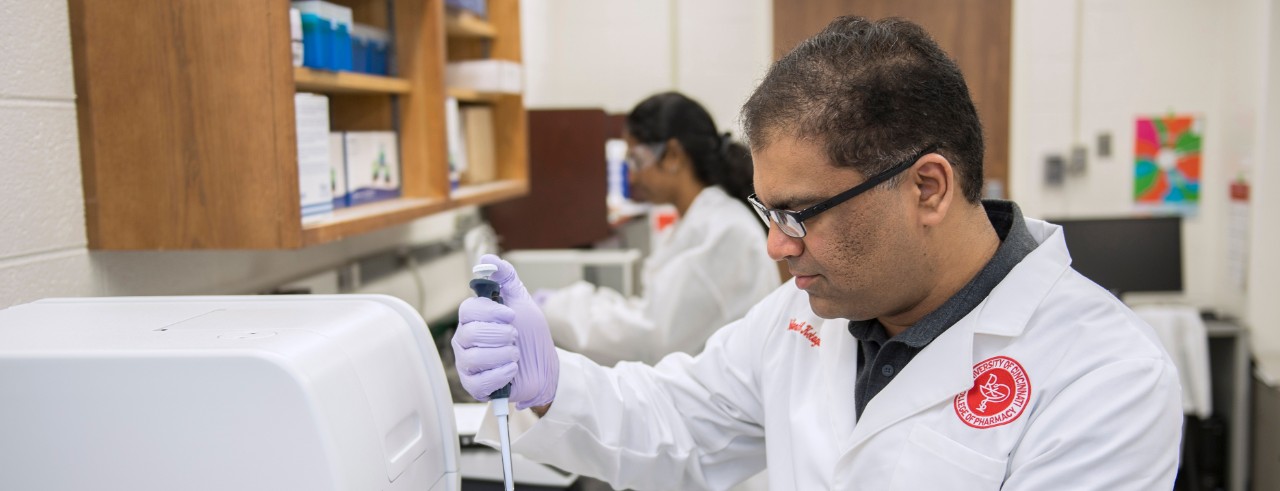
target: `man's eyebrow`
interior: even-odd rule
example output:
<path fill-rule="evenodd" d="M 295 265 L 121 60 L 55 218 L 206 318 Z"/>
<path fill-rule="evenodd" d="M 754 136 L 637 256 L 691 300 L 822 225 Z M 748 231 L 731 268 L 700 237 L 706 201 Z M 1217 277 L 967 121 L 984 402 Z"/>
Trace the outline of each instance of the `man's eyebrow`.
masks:
<path fill-rule="evenodd" d="M 762 204 L 766 205 L 766 208 L 773 209 L 793 211 L 799 211 L 820 202 L 825 198 L 812 195 L 808 196 L 803 195 L 799 196 L 794 196 L 780 199 L 776 201 L 767 201 L 761 199 Z"/>

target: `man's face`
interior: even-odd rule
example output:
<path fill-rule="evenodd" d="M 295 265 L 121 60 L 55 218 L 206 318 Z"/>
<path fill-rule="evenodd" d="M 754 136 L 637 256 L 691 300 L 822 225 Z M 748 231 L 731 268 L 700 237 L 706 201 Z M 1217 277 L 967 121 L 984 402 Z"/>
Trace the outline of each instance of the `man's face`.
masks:
<path fill-rule="evenodd" d="M 897 313 L 907 309 L 924 291 L 913 286 L 928 277 L 922 238 L 911 221 L 910 207 L 914 205 L 909 168 L 898 185 L 884 184 L 805 221 L 806 237 L 800 238 L 788 237 L 771 224 L 768 238 L 768 252 L 775 260 L 785 261 L 799 288 L 807 292 L 814 312 L 823 317 L 864 320 Z M 862 183 L 866 176 L 852 168 L 834 166 L 819 143 L 776 134 L 767 147 L 753 151 L 755 190 L 760 201 L 768 208 L 800 211 Z"/>

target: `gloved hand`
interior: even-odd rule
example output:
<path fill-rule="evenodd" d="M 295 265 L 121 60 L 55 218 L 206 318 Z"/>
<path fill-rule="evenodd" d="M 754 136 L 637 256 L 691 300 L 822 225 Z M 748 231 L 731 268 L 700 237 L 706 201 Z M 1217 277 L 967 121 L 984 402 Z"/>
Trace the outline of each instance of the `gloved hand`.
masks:
<path fill-rule="evenodd" d="M 554 398 L 558 382 L 559 363 L 545 317 L 517 276 L 511 264 L 493 255 L 484 255 L 479 263 L 496 265 L 499 269 L 489 278 L 499 284 L 505 306 L 486 298 L 468 298 L 459 307 L 459 325 L 452 340 L 456 366 L 462 386 L 477 400 L 487 401 L 490 394 L 512 382 L 510 399 L 519 409 L 550 404 Z"/>

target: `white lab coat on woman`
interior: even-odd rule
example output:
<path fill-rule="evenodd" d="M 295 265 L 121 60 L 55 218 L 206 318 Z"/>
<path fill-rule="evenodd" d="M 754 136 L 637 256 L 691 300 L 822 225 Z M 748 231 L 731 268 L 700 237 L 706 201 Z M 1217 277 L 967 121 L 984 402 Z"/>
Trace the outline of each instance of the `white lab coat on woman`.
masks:
<path fill-rule="evenodd" d="M 716 333 L 699 356 L 671 355 L 654 367 L 627 363 L 610 370 L 572 353 L 562 352 L 558 392 L 549 412 L 513 443 L 516 452 L 579 474 L 602 476 L 616 486 L 640 490 L 723 489 L 768 465 L 771 490 L 1047 490 L 1170 490 L 1177 465 L 1182 418 L 1180 389 L 1174 368 L 1149 327 L 1104 290 L 1071 269 L 1060 227 L 1027 219 L 1028 228 L 1039 244 L 973 311 L 927 346 L 867 405 L 861 419 L 855 422 L 856 341 L 848 332 L 846 320 L 822 320 L 811 312 L 806 294 L 788 282 L 738 321 Z"/>
<path fill-rule="evenodd" d="M 777 267 L 766 253 L 766 236 L 760 221 L 744 203 L 729 196 L 719 186 L 709 186 L 699 193 L 672 232 L 648 257 L 643 267 L 644 298 L 625 298 L 616 291 L 580 282 L 552 293 L 543 306 L 553 338 L 558 346 L 582 354 L 603 365 L 612 365 L 619 361 L 639 361 L 652 364 L 671 352 L 698 353 L 715 330 L 742 316 L 780 284 Z"/>

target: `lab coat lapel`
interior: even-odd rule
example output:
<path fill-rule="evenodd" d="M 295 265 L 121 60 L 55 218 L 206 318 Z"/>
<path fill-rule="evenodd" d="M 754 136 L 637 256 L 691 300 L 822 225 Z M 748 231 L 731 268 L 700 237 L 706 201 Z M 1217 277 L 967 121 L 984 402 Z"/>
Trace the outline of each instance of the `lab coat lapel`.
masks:
<path fill-rule="evenodd" d="M 827 404 L 824 411 L 828 428 L 839 436 L 835 441 L 845 441 L 854 432 L 856 411 L 854 390 L 858 347 L 856 340 L 848 331 L 848 319 L 826 320 L 821 329 L 822 348 L 819 352 L 820 356 L 820 370 L 826 390 Z"/>
<path fill-rule="evenodd" d="M 850 439 L 842 448 L 842 453 L 847 453 L 879 432 L 900 421 L 949 399 L 971 388 L 973 381 L 972 377 L 974 329 L 977 317 L 971 313 L 937 338 L 911 360 L 895 379 L 868 403 L 856 425 Z"/>
<path fill-rule="evenodd" d="M 973 384 L 972 370 L 975 363 L 975 337 L 979 335 L 1017 336 L 1022 333 L 1039 303 L 1048 293 L 1070 263 L 1059 227 L 1034 219 L 1027 219 L 1028 229 L 1040 245 L 1020 262 L 981 304 L 931 343 L 907 364 L 895 380 L 886 386 L 866 407 L 842 453 L 847 453 L 888 427 L 971 388 Z"/>

